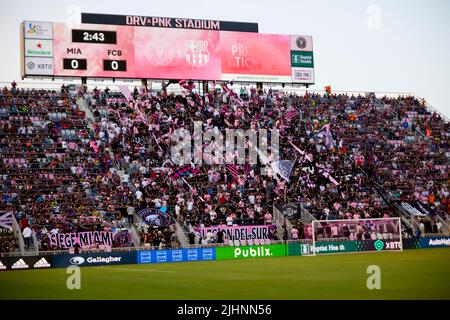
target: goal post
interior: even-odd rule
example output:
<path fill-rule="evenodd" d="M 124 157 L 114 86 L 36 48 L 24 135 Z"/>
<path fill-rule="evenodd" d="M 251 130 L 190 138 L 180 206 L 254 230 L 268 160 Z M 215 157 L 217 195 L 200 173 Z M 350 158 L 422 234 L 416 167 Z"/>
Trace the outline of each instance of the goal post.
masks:
<path fill-rule="evenodd" d="M 403 251 L 403 246 L 401 232 L 401 220 L 398 216 L 391 218 L 356 219 L 340 220 L 316 220 L 312 221 L 312 255 L 343 253 L 368 252 L 397 251 Z"/>

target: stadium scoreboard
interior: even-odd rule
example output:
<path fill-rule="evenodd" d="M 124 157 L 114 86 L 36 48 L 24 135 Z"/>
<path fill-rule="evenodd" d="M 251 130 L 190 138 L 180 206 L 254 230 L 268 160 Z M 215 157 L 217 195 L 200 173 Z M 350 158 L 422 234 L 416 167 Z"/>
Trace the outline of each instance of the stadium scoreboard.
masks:
<path fill-rule="evenodd" d="M 251 32 L 140 26 L 128 25 L 76 24 L 30 21 L 24 21 L 21 25 L 22 43 L 22 77 L 71 77 L 133 79 L 181 79 L 204 80 L 224 80 L 240 82 L 262 82 L 314 84 L 314 66 L 312 37 L 304 35 L 280 35 Z"/>

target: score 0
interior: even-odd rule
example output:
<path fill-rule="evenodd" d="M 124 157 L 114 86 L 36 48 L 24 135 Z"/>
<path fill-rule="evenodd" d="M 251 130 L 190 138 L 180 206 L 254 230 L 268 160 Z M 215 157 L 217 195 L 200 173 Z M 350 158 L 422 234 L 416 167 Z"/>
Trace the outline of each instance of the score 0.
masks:
<path fill-rule="evenodd" d="M 126 60 L 117 60 L 113 59 L 115 60 L 103 60 L 103 66 L 104 71 L 126 71 Z M 112 49 L 108 49 L 107 54 L 109 56 L 115 57 L 119 57 L 123 55 L 122 54 L 121 50 Z"/>
<path fill-rule="evenodd" d="M 85 59 L 65 59 L 67 58 L 63 59 L 63 67 L 64 69 L 77 70 L 87 70 L 87 60 Z"/>

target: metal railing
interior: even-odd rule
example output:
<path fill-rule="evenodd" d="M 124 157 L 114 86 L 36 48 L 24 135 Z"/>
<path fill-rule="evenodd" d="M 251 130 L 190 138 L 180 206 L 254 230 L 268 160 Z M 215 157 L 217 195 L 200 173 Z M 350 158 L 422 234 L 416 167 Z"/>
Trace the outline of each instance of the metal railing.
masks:
<path fill-rule="evenodd" d="M 20 253 L 24 254 L 24 240 L 22 234 L 21 228 L 19 227 L 18 223 L 14 214 L 12 216 L 12 221 L 13 231 L 14 235 L 18 241 Z"/>
<path fill-rule="evenodd" d="M 178 220 L 174 219 L 176 223 L 176 235 L 179 242 L 182 246 L 184 246 L 189 245 L 189 241 L 188 238 L 185 233 L 182 226 L 180 224 Z"/>
<path fill-rule="evenodd" d="M 32 231 L 32 242 L 33 246 L 31 251 L 30 249 L 29 252 L 31 252 L 37 255 L 39 254 L 39 245 L 36 235 L 35 231 Z"/>

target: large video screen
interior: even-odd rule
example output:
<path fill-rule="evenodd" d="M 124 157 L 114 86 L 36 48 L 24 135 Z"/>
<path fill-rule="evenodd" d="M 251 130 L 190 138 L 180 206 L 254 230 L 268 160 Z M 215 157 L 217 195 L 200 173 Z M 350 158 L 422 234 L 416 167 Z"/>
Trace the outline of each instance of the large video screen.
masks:
<path fill-rule="evenodd" d="M 24 76 L 38 76 L 108 78 L 220 80 L 292 83 L 301 83 L 310 84 L 314 83 L 314 69 L 312 36 L 279 35 L 211 30 L 198 30 L 91 24 L 82 24 L 70 25 L 62 23 L 24 21 L 23 26 L 23 72 Z"/>

